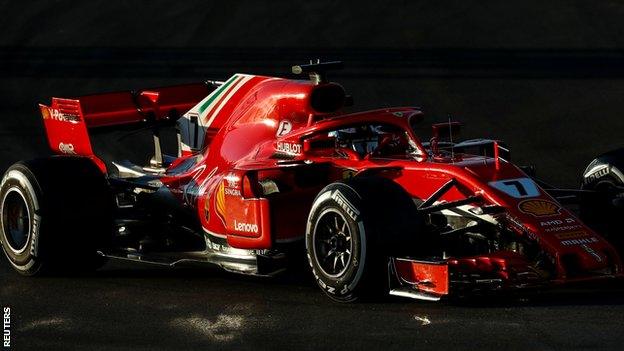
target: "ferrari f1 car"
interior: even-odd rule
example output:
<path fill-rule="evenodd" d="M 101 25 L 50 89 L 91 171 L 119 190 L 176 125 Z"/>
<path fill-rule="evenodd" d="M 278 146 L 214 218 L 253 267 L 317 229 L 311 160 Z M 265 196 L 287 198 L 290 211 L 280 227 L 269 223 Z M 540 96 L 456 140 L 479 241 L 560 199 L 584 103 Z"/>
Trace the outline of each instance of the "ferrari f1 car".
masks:
<path fill-rule="evenodd" d="M 292 73 L 309 75 L 309 79 L 287 79 L 237 73 L 224 82 L 212 81 L 196 84 L 68 98 L 53 98 L 50 105 L 40 105 L 49 144 L 56 156 L 15 163 L 4 175 L 0 191 L 1 243 L 10 264 L 23 276 L 61 270 L 97 268 L 110 258 L 173 266 L 191 262 L 213 264 L 236 273 L 267 276 L 278 274 L 299 257 L 305 255 L 318 286 L 333 299 L 343 301 L 384 294 L 434 301 L 451 294 L 534 288 L 571 282 L 622 277 L 622 261 L 615 247 L 563 204 L 573 199 L 585 204 L 585 209 L 611 207 L 621 188 L 564 190 L 552 188 L 533 178 L 528 170 L 511 164 L 509 150 L 499 140 L 454 141 L 461 125 L 457 122 L 433 124 L 431 137 L 423 139 L 415 132 L 425 116 L 417 107 L 395 107 L 345 114 L 344 110 L 353 101 L 340 84 L 327 81 L 326 72 L 341 65 L 335 62 L 295 66 Z M 94 151 L 92 132 L 121 128 L 146 128 L 153 131 L 153 156 L 144 164 L 108 159 Z M 161 145 L 161 131 L 169 125 L 177 128 L 177 156 L 164 155 Z"/>

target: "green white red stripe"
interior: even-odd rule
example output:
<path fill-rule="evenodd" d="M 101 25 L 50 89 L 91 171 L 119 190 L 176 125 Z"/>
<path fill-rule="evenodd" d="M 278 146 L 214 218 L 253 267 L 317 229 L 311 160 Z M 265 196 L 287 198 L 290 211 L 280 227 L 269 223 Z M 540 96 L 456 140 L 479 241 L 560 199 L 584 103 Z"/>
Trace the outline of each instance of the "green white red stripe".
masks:
<path fill-rule="evenodd" d="M 197 105 L 200 125 L 204 127 L 209 128 L 216 117 L 224 106 L 234 94 L 250 80 L 255 76 L 242 74 L 235 74 L 217 89 L 210 94 Z"/>
<path fill-rule="evenodd" d="M 226 81 L 186 113 L 182 118 L 178 120 L 179 129 L 181 133 L 181 141 L 180 148 L 183 153 L 189 152 L 193 149 L 200 149 L 203 145 L 206 130 L 211 127 L 212 123 L 233 95 L 237 93 L 241 88 L 255 76 L 242 74 L 235 74 Z"/>

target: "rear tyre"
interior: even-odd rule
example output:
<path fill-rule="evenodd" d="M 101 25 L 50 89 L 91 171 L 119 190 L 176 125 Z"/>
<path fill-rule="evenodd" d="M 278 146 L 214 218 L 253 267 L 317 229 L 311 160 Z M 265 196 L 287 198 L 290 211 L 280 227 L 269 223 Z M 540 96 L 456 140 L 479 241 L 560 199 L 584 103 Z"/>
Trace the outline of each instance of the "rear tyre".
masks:
<path fill-rule="evenodd" d="M 109 189 L 105 176 L 90 159 L 73 157 L 52 157 L 50 158 L 19 162 L 11 166 L 4 175 L 0 187 L 0 242 L 7 258 L 16 271 L 27 276 L 55 272 L 79 272 L 91 270 L 102 265 L 106 261 L 97 255 L 96 249 L 105 245 L 111 235 L 112 217 L 112 203 Z"/>
<path fill-rule="evenodd" d="M 388 258 L 392 256 L 409 255 L 417 255 L 429 248 L 424 238 L 424 222 L 410 197 L 397 183 L 385 178 L 354 178 L 348 181 L 330 184 L 321 191 L 314 201 L 308 220 L 306 234 L 306 247 L 308 261 L 318 286 L 332 299 L 342 302 L 348 302 L 364 298 L 376 298 L 384 295 L 388 289 Z"/>

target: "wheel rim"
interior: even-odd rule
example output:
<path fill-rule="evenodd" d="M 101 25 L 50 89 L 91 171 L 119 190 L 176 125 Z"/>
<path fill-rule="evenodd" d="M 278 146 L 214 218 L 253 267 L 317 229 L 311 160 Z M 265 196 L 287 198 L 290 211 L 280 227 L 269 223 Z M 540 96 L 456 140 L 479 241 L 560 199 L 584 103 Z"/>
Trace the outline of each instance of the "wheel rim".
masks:
<path fill-rule="evenodd" d="M 7 246 L 16 254 L 20 254 L 26 250 L 30 235 L 31 230 L 31 215 L 24 196 L 18 188 L 11 188 L 5 195 L 2 201 L 2 224 Z"/>
<path fill-rule="evenodd" d="M 319 217 L 313 230 L 314 255 L 319 267 L 327 276 L 336 277 L 343 275 L 347 270 L 350 265 L 353 254 L 353 243 L 351 231 L 346 218 L 339 212 L 333 209 L 326 209 Z"/>

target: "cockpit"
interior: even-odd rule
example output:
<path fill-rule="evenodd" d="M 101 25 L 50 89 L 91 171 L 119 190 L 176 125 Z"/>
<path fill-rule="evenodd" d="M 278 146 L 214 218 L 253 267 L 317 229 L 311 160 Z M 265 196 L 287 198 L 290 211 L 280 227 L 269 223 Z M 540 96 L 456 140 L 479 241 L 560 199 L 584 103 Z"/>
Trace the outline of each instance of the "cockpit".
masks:
<path fill-rule="evenodd" d="M 325 134 L 326 138 L 316 138 L 316 146 L 320 146 L 331 147 L 340 156 L 357 159 L 378 158 L 408 158 L 417 156 L 418 150 L 415 144 L 411 139 L 407 132 L 398 126 L 390 124 L 376 123 L 364 123 L 366 124 L 353 125 L 330 131 Z"/>

